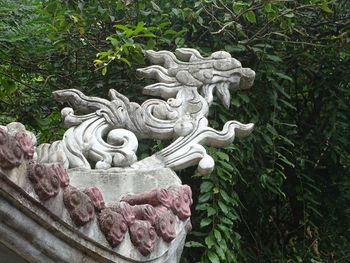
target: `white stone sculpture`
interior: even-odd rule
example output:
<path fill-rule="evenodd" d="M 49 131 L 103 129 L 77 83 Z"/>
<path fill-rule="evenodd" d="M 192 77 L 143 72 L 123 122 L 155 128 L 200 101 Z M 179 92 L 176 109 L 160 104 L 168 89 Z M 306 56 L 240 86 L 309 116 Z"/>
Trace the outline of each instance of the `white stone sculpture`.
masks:
<path fill-rule="evenodd" d="M 214 52 L 210 57 L 202 57 L 197 50 L 188 48 L 181 48 L 176 50 L 175 55 L 168 51 L 145 51 L 146 56 L 154 65 L 138 70 L 139 74 L 144 77 L 157 79 L 158 83 L 144 87 L 144 93 L 161 97 L 167 101 L 159 99 L 149 99 L 141 105 L 130 101 L 124 96 L 113 89 L 109 91 L 110 100 L 85 96 L 82 92 L 73 89 L 54 91 L 55 100 L 69 103 L 73 108 L 63 108 L 62 115 L 65 125 L 69 127 L 62 140 L 49 144 L 40 145 L 37 150 L 39 162 L 63 162 L 67 168 L 77 167 L 91 169 L 91 162 L 98 169 L 107 169 L 111 167 L 122 167 L 129 166 L 137 161 L 136 152 L 138 144 L 137 138 L 172 139 L 178 139 L 156 155 L 167 166 L 177 170 L 199 163 L 199 171 L 206 174 L 213 170 L 214 164 L 212 158 L 207 154 L 203 145 L 210 145 L 216 147 L 222 147 L 231 143 L 236 135 L 240 137 L 248 135 L 253 128 L 253 124 L 242 124 L 236 121 L 227 122 L 222 131 L 217 131 L 209 127 L 206 118 L 215 93 L 225 106 L 229 107 L 231 99 L 230 92 L 240 89 L 249 89 L 253 83 L 255 72 L 248 68 L 242 68 L 241 63 L 226 52 Z M 75 115 L 75 110 L 86 115 Z"/>
<path fill-rule="evenodd" d="M 9 249 L 0 246 L 0 253 L 19 262 L 24 258 L 29 262 L 120 262 L 179 263 L 186 236 L 192 227 L 190 220 L 192 200 L 191 187 L 183 184 L 175 172 L 193 165 L 198 165 L 198 171 L 203 174 L 210 174 L 214 167 L 214 160 L 206 151 L 205 146 L 223 147 L 232 143 L 235 138 L 247 136 L 253 130 L 253 124 L 243 124 L 234 120 L 226 122 L 220 131 L 209 127 L 207 116 L 215 94 L 228 109 L 232 91 L 251 88 L 256 73 L 248 68 L 242 68 L 241 63 L 226 52 L 215 52 L 208 57 L 202 57 L 196 49 L 180 48 L 173 53 L 168 51 L 145 51 L 146 56 L 153 65 L 137 70 L 141 77 L 157 79 L 157 83 L 144 87 L 144 93 L 162 98 L 150 99 L 139 105 L 112 89 L 109 93 L 109 100 L 96 97 L 89 97 L 74 89 L 54 91 L 55 100 L 71 105 L 60 112 L 67 129 L 62 139 L 51 144 L 42 144 L 35 148 L 36 143 L 35 136 L 19 123 L 13 123 L 0 127 L 0 218 L 0 243 Z M 173 140 L 168 146 L 151 156 L 137 162 L 138 141 L 143 139 Z"/>

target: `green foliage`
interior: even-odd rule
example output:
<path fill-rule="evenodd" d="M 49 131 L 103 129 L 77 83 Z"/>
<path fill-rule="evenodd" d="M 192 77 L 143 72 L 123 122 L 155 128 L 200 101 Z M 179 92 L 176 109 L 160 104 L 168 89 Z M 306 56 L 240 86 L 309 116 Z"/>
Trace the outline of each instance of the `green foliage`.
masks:
<path fill-rule="evenodd" d="M 52 100 L 50 93 L 55 89 L 78 88 L 86 93 L 104 97 L 110 88 L 115 88 L 137 102 L 145 99 L 139 96 L 140 88 L 145 84 L 135 78 L 135 69 L 144 63 L 142 49 L 173 50 L 177 47 L 195 47 L 205 54 L 218 50 L 225 50 L 241 61 L 243 65 L 256 71 L 256 81 L 251 91 L 233 93 L 230 110 L 215 102 L 210 113 L 211 126 L 218 129 L 229 119 L 255 123 L 255 129 L 249 137 L 223 149 L 207 149 L 216 161 L 216 169 L 210 177 L 192 176 L 195 172 L 190 169 L 181 173 L 182 181 L 192 186 L 194 193 L 193 232 L 188 238 L 182 262 L 347 262 L 349 257 L 350 203 L 350 131 L 349 127 L 350 81 L 349 69 L 350 45 L 350 2 L 346 0 L 335 1 L 317 0 L 285 1 L 231 1 L 227 0 L 121 1 L 100 0 L 78 1 L 0 0 L 0 122 L 20 121 L 39 134 L 42 142 L 60 138 L 62 134 L 57 106 Z M 163 146 L 161 142 L 148 141 L 140 146 L 145 157 Z"/>

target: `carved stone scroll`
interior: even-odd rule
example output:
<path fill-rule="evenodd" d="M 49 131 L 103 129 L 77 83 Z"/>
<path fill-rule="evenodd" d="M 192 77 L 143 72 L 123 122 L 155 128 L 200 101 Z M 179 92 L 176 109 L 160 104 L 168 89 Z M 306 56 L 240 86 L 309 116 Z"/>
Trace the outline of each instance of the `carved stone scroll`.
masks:
<path fill-rule="evenodd" d="M 249 134 L 252 129 L 252 124 L 245 125 L 235 121 L 231 121 L 225 124 L 221 132 L 208 127 L 206 119 L 214 94 L 219 98 L 226 107 L 230 106 L 231 96 L 230 92 L 241 89 L 247 89 L 252 86 L 255 76 L 255 72 L 248 68 L 243 68 L 240 62 L 224 51 L 215 52 L 207 57 L 201 56 L 197 50 L 186 48 L 181 48 L 176 50 L 175 54 L 168 51 L 146 51 L 145 55 L 155 64 L 137 71 L 143 77 L 155 79 L 159 82 L 144 87 L 144 93 L 161 97 L 168 100 L 150 99 L 140 105 L 130 100 L 112 88 L 109 92 L 110 100 L 94 97 L 90 97 L 75 89 L 60 90 L 53 92 L 56 100 L 70 104 L 72 108 L 64 108 L 61 113 L 65 123 L 68 128 L 62 141 L 55 142 L 50 145 L 43 145 L 38 147 L 38 160 L 43 162 L 50 161 L 63 162 L 67 168 L 79 167 L 89 169 L 107 169 L 111 167 L 125 167 L 130 166 L 137 161 L 136 152 L 138 144 L 138 138 L 169 139 L 179 138 L 175 142 L 162 151 L 157 155 L 167 166 L 177 170 L 199 163 L 199 173 L 208 174 L 213 170 L 214 161 L 205 151 L 204 145 L 219 147 L 230 144 L 234 140 L 235 136 L 242 137 Z M 84 115 L 76 115 L 73 110 L 77 110 Z"/>

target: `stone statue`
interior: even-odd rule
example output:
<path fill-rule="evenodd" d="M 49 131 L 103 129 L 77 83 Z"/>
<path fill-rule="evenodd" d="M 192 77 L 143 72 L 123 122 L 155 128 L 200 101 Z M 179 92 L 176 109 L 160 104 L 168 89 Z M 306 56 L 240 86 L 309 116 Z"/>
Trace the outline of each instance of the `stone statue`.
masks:
<path fill-rule="evenodd" d="M 233 142 L 234 138 L 247 136 L 253 130 L 253 124 L 245 124 L 235 121 L 228 121 L 221 131 L 208 127 L 207 115 L 215 94 L 228 109 L 232 91 L 251 88 L 256 73 L 248 68 L 242 68 L 241 63 L 226 52 L 215 52 L 204 58 L 196 49 L 180 48 L 173 53 L 168 51 L 144 51 L 152 66 L 137 70 L 141 77 L 157 79 L 157 83 L 144 87 L 144 93 L 162 98 L 150 99 L 139 105 L 113 89 L 109 91 L 109 100 L 96 97 L 89 97 L 74 89 L 54 91 L 56 101 L 67 103 L 72 107 L 61 110 L 62 117 L 67 129 L 61 141 L 36 146 L 35 136 L 26 130 L 22 124 L 14 123 L 0 127 L 0 159 L 1 197 L 0 215 L 13 218 L 14 222 L 0 223 L 0 241 L 22 256 L 38 250 L 43 252 L 27 258 L 30 262 L 108 262 L 162 262 L 174 263 L 179 261 L 187 232 L 192 228 L 190 220 L 192 200 L 191 187 L 183 184 L 174 172 L 198 164 L 198 172 L 206 175 L 211 173 L 214 167 L 214 161 L 203 146 L 223 147 Z M 173 139 L 172 143 L 152 156 L 138 161 L 137 156 L 138 140 L 147 139 Z M 24 235 L 17 234 L 15 243 L 8 235 L 25 224 L 29 228 Z M 24 243 L 28 236 L 37 240 L 35 244 Z M 55 253 L 49 252 L 52 244 L 58 249 Z"/>

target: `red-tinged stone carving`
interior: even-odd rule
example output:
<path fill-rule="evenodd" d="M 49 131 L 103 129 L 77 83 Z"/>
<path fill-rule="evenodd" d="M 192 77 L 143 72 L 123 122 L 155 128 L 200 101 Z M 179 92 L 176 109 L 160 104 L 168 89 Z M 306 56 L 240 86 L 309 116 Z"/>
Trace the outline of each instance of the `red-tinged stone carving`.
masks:
<path fill-rule="evenodd" d="M 136 205 L 131 207 L 135 216 L 136 219 L 141 220 L 145 220 L 149 221 L 153 226 L 156 222 L 156 218 L 157 216 L 156 211 L 153 206 L 152 206 L 148 204 L 143 204 L 145 205 Z"/>
<path fill-rule="evenodd" d="M 156 207 L 157 218 L 156 219 L 155 228 L 157 233 L 163 240 L 167 242 L 171 242 L 176 236 L 176 230 L 175 226 L 176 222 L 176 218 L 174 214 L 168 209 L 164 207 Z"/>
<path fill-rule="evenodd" d="M 175 215 L 176 215 L 183 221 L 190 217 L 191 216 L 191 212 L 190 207 L 191 206 L 193 202 L 192 197 L 192 193 L 191 188 L 187 185 L 181 185 L 183 186 L 169 188 L 169 192 L 171 192 L 172 196 L 172 203 L 171 208 Z"/>
<path fill-rule="evenodd" d="M 0 167 L 4 169 L 12 169 L 19 166 L 21 163 L 21 161 L 23 154 L 22 150 L 18 142 L 12 137 L 8 134 L 2 129 L 0 127 Z"/>
<path fill-rule="evenodd" d="M 130 231 L 129 230 L 131 240 L 134 245 L 139 251 L 142 255 L 146 256 L 150 254 L 154 249 L 156 243 L 157 237 L 156 231 L 149 221 L 137 220 L 135 220 L 135 223 L 129 227 Z"/>
<path fill-rule="evenodd" d="M 94 216 L 94 207 L 89 197 L 85 194 L 74 187 L 73 186 L 69 186 L 64 190 L 63 200 L 72 220 L 77 226 L 81 226 L 84 225 L 92 220 Z"/>
<path fill-rule="evenodd" d="M 111 205 L 111 209 L 116 212 L 122 214 L 129 227 L 130 226 L 135 222 L 135 216 L 132 207 L 127 203 L 122 201 L 115 204 Z"/>
<path fill-rule="evenodd" d="M 122 201 L 124 201 L 132 205 L 149 204 L 153 206 L 157 206 L 162 205 L 166 207 L 170 207 L 172 203 L 172 200 L 171 195 L 167 189 L 163 188 L 152 189 L 151 191 L 138 194 L 133 194 L 127 195 L 122 198 Z"/>
<path fill-rule="evenodd" d="M 100 227 L 110 245 L 114 247 L 118 246 L 124 239 L 126 233 L 128 229 L 127 223 L 124 218 L 121 214 L 116 212 L 109 208 L 106 208 L 101 211 L 98 218 Z"/>
<path fill-rule="evenodd" d="M 31 163 L 28 167 L 28 176 L 33 185 L 35 191 L 40 199 L 44 201 L 57 195 L 59 191 L 60 181 L 59 177 L 52 168 L 50 164 L 45 164 Z"/>
<path fill-rule="evenodd" d="M 60 180 L 60 183 L 61 187 L 65 187 L 69 185 L 69 177 L 66 169 L 65 169 L 63 164 L 52 164 L 52 168 L 58 176 Z"/>
<path fill-rule="evenodd" d="M 88 195 L 94 206 L 97 211 L 100 211 L 105 208 L 105 203 L 102 194 L 98 188 L 96 187 L 90 187 L 86 189 L 85 188 L 84 192 L 87 196 Z"/>
<path fill-rule="evenodd" d="M 15 139 L 18 141 L 19 145 L 23 152 L 26 159 L 32 159 L 34 154 L 34 146 L 31 138 L 30 135 L 29 135 L 23 131 L 20 131 L 15 134 Z"/>

